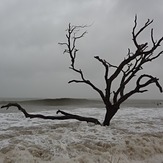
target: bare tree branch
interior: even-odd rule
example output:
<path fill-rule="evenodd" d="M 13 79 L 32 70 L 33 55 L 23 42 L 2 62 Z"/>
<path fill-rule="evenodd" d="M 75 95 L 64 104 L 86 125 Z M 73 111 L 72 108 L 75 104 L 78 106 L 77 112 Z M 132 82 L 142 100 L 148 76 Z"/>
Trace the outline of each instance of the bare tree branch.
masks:
<path fill-rule="evenodd" d="M 111 119 L 117 111 L 122 103 L 127 99 L 133 95 L 137 93 L 143 93 L 147 91 L 146 87 L 154 83 L 159 89 L 162 93 L 162 88 L 159 83 L 157 78 L 150 75 L 144 74 L 137 77 L 138 72 L 142 71 L 145 64 L 150 62 L 156 59 L 162 55 L 163 51 L 157 53 L 155 52 L 163 41 L 163 37 L 159 38 L 157 42 L 154 37 L 153 27 L 150 31 L 150 39 L 151 45 L 149 42 L 139 43 L 139 37 L 153 22 L 153 20 L 148 19 L 142 27 L 138 29 L 137 16 L 136 14 L 134 21 L 134 25 L 132 31 L 132 39 L 136 49 L 133 53 L 129 48 L 127 53 L 127 57 L 122 60 L 119 65 L 115 65 L 111 64 L 104 59 L 101 59 L 98 55 L 93 57 L 98 60 L 104 67 L 104 79 L 106 87 L 105 88 L 105 92 L 96 87 L 91 81 L 86 79 L 82 70 L 75 67 L 76 52 L 77 54 L 78 50 L 76 47 L 76 40 L 82 38 L 86 32 L 76 36 L 77 32 L 80 30 L 80 26 L 71 26 L 69 24 L 68 34 L 66 34 L 67 40 L 66 44 L 62 43 L 61 45 L 65 45 L 69 48 L 64 51 L 69 54 L 71 59 L 71 65 L 70 69 L 76 72 L 80 75 L 80 80 L 72 80 L 68 83 L 83 83 L 88 85 L 92 87 L 95 91 L 99 93 L 106 107 L 106 114 L 105 119 L 103 125 L 109 125 Z M 131 82 L 135 82 L 136 86 L 132 90 L 128 91 L 127 87 Z M 119 79 L 119 83 L 114 91 L 113 89 L 113 85 L 117 79 Z M 113 72 L 109 70 L 113 67 Z M 146 82 L 140 83 L 145 80 L 146 78 Z M 73 37 L 70 35 L 73 34 Z"/>
<path fill-rule="evenodd" d="M 155 83 L 157 87 L 158 87 L 160 92 L 161 92 L 162 94 L 163 90 L 161 86 L 158 81 L 159 79 L 155 77 L 151 76 L 153 75 L 144 74 L 142 75 L 138 78 L 136 82 L 136 86 L 135 89 L 134 89 L 128 93 L 127 93 L 118 100 L 118 102 L 119 104 L 123 102 L 131 96 L 136 93 L 143 93 L 149 91 L 146 89 L 140 90 L 143 88 L 144 88 L 153 83 Z M 140 83 L 143 78 L 147 78 L 148 80 L 142 84 Z"/>
<path fill-rule="evenodd" d="M 100 125 L 102 124 L 96 119 L 91 117 L 83 117 L 78 115 L 72 114 L 59 110 L 56 112 L 57 114 L 60 113 L 64 115 L 62 116 L 47 116 L 40 114 L 31 114 L 27 113 L 27 111 L 18 104 L 16 103 L 9 103 L 9 104 L 2 106 L 1 107 L 1 108 L 5 108 L 7 109 L 11 107 L 17 107 L 18 109 L 19 110 L 24 114 L 26 118 L 38 118 L 45 119 L 56 120 L 60 120 L 75 119 L 81 121 L 86 121 L 87 123 L 89 122 L 94 123 Z"/>
<path fill-rule="evenodd" d="M 133 39 L 134 43 L 138 50 L 140 50 L 145 47 L 142 47 L 138 44 L 137 39 L 137 38 L 140 34 L 141 33 L 151 24 L 153 23 L 153 20 L 148 19 L 142 28 L 139 29 L 138 32 L 135 31 L 137 26 L 137 14 L 135 17 L 134 24 L 135 24 L 133 28 L 132 35 L 133 35 Z"/>
<path fill-rule="evenodd" d="M 160 56 L 163 52 L 163 51 L 159 52 L 158 54 L 154 54 L 154 52 L 158 47 L 163 40 L 162 36 L 157 43 L 157 41 L 154 41 L 153 33 L 153 29 L 151 29 L 151 39 L 152 45 L 153 45 L 151 49 L 146 51 L 148 43 L 147 42 L 143 44 L 140 45 L 137 41 L 137 37 L 151 24 L 153 23 L 153 20 L 147 20 L 143 27 L 138 30 L 138 32 L 136 32 L 137 22 L 137 16 L 135 16 L 134 26 L 132 31 L 133 41 L 137 49 L 136 49 L 135 53 L 131 52 L 129 48 L 127 56 L 129 56 L 123 61 L 120 64 L 110 78 L 111 82 L 109 83 L 113 84 L 112 83 L 119 75 L 122 70 L 123 74 L 121 80 L 120 85 L 117 90 L 118 91 L 114 91 L 114 94 L 113 101 L 116 105 L 117 101 L 122 101 L 117 99 L 119 98 L 117 97 L 122 98 L 125 94 L 125 88 L 130 81 L 136 76 L 137 72 L 143 69 L 143 65 L 149 62 L 150 61 L 152 61 Z M 137 91 L 130 92 L 132 92 L 131 94 L 137 93 Z M 127 70 L 123 70 L 126 66 L 127 68 Z M 142 94 L 144 92 L 148 90 L 146 90 L 145 91 L 141 91 Z M 129 97 L 129 95 L 127 92 L 127 97 Z"/>
<path fill-rule="evenodd" d="M 67 49 L 65 49 L 65 52 L 69 54 L 71 61 L 71 67 L 68 67 L 79 74 L 82 80 L 72 80 L 67 83 L 74 83 L 72 82 L 79 83 L 84 83 L 90 86 L 100 94 L 100 95 L 104 102 L 105 100 L 105 98 L 103 92 L 98 88 L 89 80 L 85 79 L 84 75 L 81 69 L 77 69 L 75 66 L 75 63 L 76 55 L 78 51 L 78 49 L 76 47 L 76 41 L 81 38 L 85 36 L 84 35 L 88 32 L 85 31 L 80 34 L 77 33 L 81 30 L 79 29 L 83 29 L 89 26 L 83 25 L 85 26 L 74 26 L 70 24 L 69 25 L 69 26 L 67 30 L 68 34 L 66 34 L 67 42 L 65 43 L 58 43 L 61 45 L 66 45 Z"/>

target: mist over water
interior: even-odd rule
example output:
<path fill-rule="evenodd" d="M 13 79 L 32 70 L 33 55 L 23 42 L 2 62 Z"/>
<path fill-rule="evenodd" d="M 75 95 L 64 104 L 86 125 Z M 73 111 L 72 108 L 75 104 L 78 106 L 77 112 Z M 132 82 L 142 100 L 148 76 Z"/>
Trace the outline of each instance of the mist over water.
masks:
<path fill-rule="evenodd" d="M 10 162 L 21 163 L 54 163 L 52 162 L 75 163 L 163 163 L 163 110 L 162 101 L 158 100 L 159 101 L 134 102 L 136 103 L 129 102 L 120 109 L 112 121 L 111 126 L 105 127 L 84 122 L 80 122 L 75 120 L 59 121 L 36 119 L 26 119 L 23 114 L 13 107 L 8 110 L 1 110 L 0 117 L 0 163 L 6 163 Z M 76 102 L 71 99 L 59 100 L 36 101 L 32 103 L 22 102 L 21 105 L 30 112 L 39 113 L 46 115 L 56 115 L 57 109 L 62 109 L 68 112 L 85 116 L 97 117 L 102 123 L 105 111 L 101 104 L 97 101 L 91 104 L 92 101 L 82 100 L 76 100 Z M 69 105 L 63 105 L 63 103 L 67 103 L 69 100 Z"/>

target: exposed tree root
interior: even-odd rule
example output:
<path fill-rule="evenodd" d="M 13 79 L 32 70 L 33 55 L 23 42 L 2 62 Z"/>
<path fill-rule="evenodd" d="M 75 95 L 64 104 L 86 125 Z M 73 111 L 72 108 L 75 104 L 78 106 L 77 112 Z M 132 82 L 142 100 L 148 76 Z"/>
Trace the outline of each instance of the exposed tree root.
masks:
<path fill-rule="evenodd" d="M 10 107 L 17 107 L 18 109 L 19 110 L 24 114 L 26 118 L 38 118 L 45 119 L 56 120 L 60 120 L 75 119 L 81 121 L 86 121 L 87 123 L 89 122 L 101 125 L 101 124 L 97 119 L 90 117 L 84 117 L 77 115 L 72 114 L 59 110 L 55 113 L 57 114 L 60 113 L 64 115 L 62 116 L 47 116 L 40 114 L 30 114 L 23 108 L 17 103 L 9 103 L 9 104 L 1 106 L 1 108 L 6 108 L 6 110 Z"/>

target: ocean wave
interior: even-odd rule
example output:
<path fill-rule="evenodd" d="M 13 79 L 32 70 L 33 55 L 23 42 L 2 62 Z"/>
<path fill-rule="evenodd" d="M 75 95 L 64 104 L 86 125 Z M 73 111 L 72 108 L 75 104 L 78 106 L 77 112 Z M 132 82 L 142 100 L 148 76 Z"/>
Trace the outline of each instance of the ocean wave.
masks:
<path fill-rule="evenodd" d="M 25 105 L 45 106 L 57 106 L 74 107 L 78 106 L 83 107 L 90 107 L 103 108 L 104 106 L 102 100 L 98 99 L 89 99 L 71 98 L 65 98 L 47 99 L 30 99 L 12 98 L 10 99 L 6 98 L 6 99 L 1 98 L 0 100 L 0 104 L 2 105 L 7 103 L 14 102 Z M 152 100 L 145 100 L 132 99 L 125 101 L 121 106 L 121 107 L 125 107 L 148 108 L 159 108 L 163 107 L 163 100 L 154 99 Z"/>
<path fill-rule="evenodd" d="M 89 107 L 87 106 L 94 107 L 92 106 L 100 107 L 104 107 L 104 106 L 101 100 L 89 99 L 85 99 L 69 98 L 58 98 L 54 99 L 2 99 L 0 100 L 0 104 L 4 104 L 12 102 L 14 102 L 26 105 L 31 105 L 48 106 L 81 106 L 85 107 L 85 106 Z"/>

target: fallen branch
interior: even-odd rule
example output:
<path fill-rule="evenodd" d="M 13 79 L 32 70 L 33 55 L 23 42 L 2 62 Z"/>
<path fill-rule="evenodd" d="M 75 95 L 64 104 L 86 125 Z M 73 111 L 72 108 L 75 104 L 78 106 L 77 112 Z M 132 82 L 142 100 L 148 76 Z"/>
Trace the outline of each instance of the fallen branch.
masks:
<path fill-rule="evenodd" d="M 9 103 L 9 104 L 1 106 L 1 108 L 6 108 L 6 110 L 10 108 L 8 107 L 17 107 L 18 109 L 19 110 L 24 114 L 26 118 L 38 118 L 45 119 L 56 120 L 60 120 L 75 119 L 81 121 L 86 121 L 87 123 L 89 122 L 101 125 L 101 124 L 97 119 L 90 117 L 84 117 L 77 115 L 72 114 L 59 110 L 55 113 L 57 114 L 60 113 L 64 115 L 62 116 L 47 116 L 40 114 L 30 114 L 23 108 L 17 103 Z"/>

